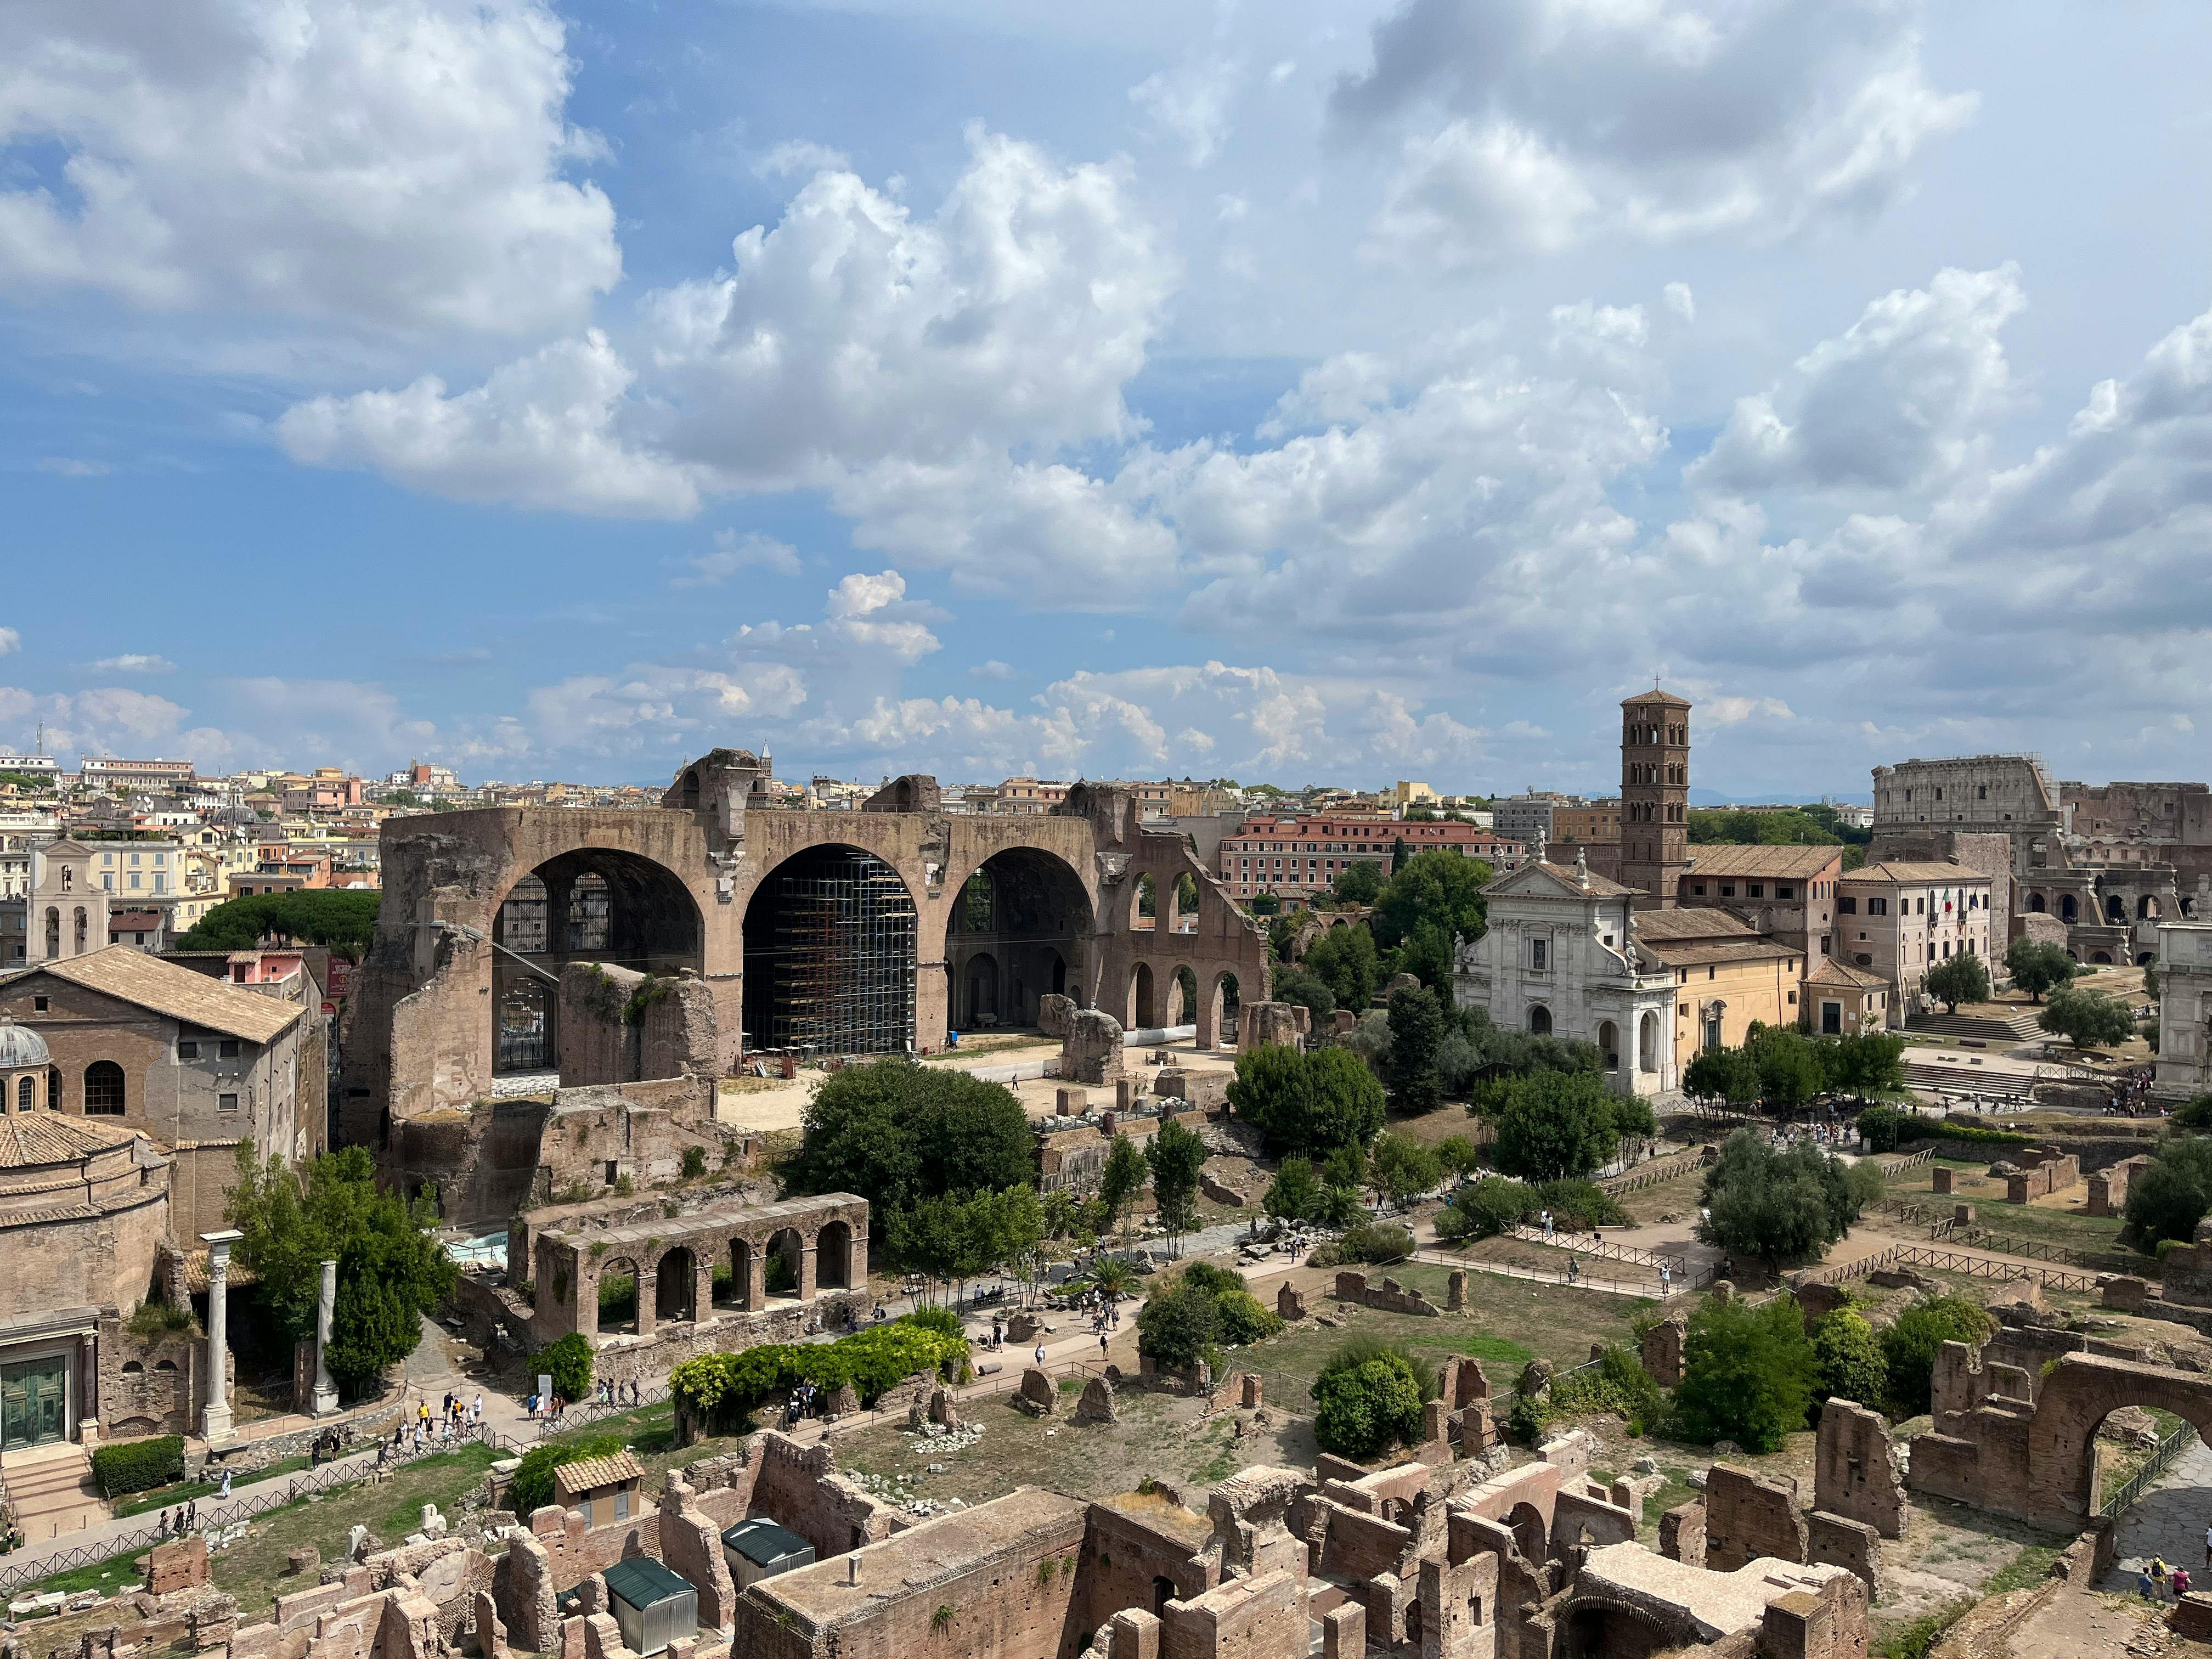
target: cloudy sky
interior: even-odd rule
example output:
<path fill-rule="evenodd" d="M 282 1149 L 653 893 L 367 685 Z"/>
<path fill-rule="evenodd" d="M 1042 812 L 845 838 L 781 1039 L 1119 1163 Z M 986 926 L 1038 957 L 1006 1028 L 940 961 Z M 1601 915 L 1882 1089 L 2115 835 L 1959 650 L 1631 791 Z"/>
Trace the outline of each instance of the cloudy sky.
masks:
<path fill-rule="evenodd" d="M 2212 8 L 1972 0 L 1156 0 L 536 4 L 535 0 L 14 0 L 0 14 L 0 741 L 78 750 L 386 769 L 420 755 L 483 776 L 654 779 L 710 743 L 770 745 L 785 773 L 1212 776 L 1493 789 L 1608 783 L 1620 698 L 1658 677 L 1700 703 L 1696 781 L 1725 793 L 1859 793 L 1884 759 L 2030 747 L 2064 777 L 2205 778 L 2212 546 Z"/>

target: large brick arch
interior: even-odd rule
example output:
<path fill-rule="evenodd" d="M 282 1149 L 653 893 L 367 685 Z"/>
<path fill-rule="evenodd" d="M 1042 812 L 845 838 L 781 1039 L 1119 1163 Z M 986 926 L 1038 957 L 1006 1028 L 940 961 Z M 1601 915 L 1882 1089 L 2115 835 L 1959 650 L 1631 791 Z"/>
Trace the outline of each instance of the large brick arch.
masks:
<path fill-rule="evenodd" d="M 2030 1437 L 2030 1487 L 2032 1498 L 2049 1513 L 2083 1518 L 2096 1512 L 2095 1434 L 2111 1412 L 2129 1406 L 2166 1411 L 2185 1420 L 2208 1444 L 2212 1444 L 2212 1376 L 2100 1357 L 2078 1354 L 2063 1358 L 2039 1389 Z"/>
<path fill-rule="evenodd" d="M 1048 816 L 961 815 L 936 811 L 933 789 L 915 787 L 911 811 L 809 811 L 766 807 L 744 755 L 720 750 L 683 769 L 661 807 L 632 811 L 538 807 L 490 808 L 387 820 L 382 830 L 383 900 L 375 941 L 349 992 L 341 1140 L 374 1143 L 398 1120 L 468 1106 L 492 1092 L 493 925 L 500 902 L 522 877 L 551 863 L 588 869 L 621 856 L 647 861 L 683 888 L 699 915 L 696 967 L 715 1002 L 720 1066 L 734 1067 L 743 1023 L 744 915 L 758 884 L 783 861 L 810 848 L 842 844 L 864 849 L 892 867 L 914 898 L 917 914 L 915 1042 L 927 1050 L 943 1045 L 951 1005 L 946 927 L 969 876 L 998 854 L 1018 848 L 1054 863 L 1082 890 L 1088 927 L 1066 959 L 1066 993 L 1080 1006 L 1121 1009 L 1137 961 L 1149 957 L 1156 975 L 1188 966 L 1200 990 L 1194 1012 L 1202 1044 L 1215 1044 L 1218 976 L 1235 973 L 1242 1003 L 1264 1000 L 1270 982 L 1264 933 L 1198 861 L 1188 836 L 1144 830 L 1127 790 L 1081 784 Z M 1148 874 L 1166 896 L 1188 875 L 1199 894 L 1196 912 L 1176 918 L 1170 897 L 1157 927 L 1136 930 L 1126 925 L 1137 878 Z"/>

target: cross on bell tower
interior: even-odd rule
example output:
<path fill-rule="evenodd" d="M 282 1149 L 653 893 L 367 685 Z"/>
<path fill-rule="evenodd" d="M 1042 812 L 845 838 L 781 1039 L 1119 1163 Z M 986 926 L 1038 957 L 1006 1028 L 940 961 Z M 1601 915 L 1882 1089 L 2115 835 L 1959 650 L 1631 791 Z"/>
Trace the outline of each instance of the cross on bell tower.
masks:
<path fill-rule="evenodd" d="M 1620 880 L 1648 896 L 1638 901 L 1638 908 L 1674 908 L 1680 879 L 1687 864 L 1687 810 L 1690 702 L 1656 688 L 1623 701 Z"/>

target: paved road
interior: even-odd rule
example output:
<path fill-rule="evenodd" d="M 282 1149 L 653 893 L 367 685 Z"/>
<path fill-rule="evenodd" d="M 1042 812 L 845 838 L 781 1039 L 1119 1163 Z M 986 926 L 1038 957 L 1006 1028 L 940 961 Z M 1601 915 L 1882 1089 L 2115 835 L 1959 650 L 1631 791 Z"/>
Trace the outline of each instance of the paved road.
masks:
<path fill-rule="evenodd" d="M 2212 1449 L 2199 1440 L 2181 1455 L 2160 1480 L 2120 1517 L 2116 1534 L 2117 1566 L 2100 1583 L 2100 1589 L 2134 1593 L 2136 1571 L 2155 1553 L 2170 1565 L 2185 1565 L 2202 1585 L 2212 1583 L 2212 1565 L 2204 1545 L 2206 1528 L 2212 1523 Z"/>

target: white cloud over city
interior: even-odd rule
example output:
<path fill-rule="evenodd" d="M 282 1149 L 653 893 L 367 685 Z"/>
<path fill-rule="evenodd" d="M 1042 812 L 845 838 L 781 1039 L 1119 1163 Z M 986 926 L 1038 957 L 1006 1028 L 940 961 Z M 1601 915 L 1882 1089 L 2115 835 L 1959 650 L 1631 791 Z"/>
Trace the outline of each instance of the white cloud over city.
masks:
<path fill-rule="evenodd" d="M 813 131 L 762 91 L 725 105 L 666 33 L 631 36 L 623 11 L 429 0 L 320 9 L 240 0 L 156 15 L 28 4 L 0 24 L 0 270 L 46 379 L 107 397 L 124 348 L 148 342 L 248 465 L 450 540 L 456 582 L 557 586 L 599 623 L 510 650 L 507 627 L 456 610 L 445 675 L 406 672 L 374 650 L 298 678 L 149 635 L 56 655 L 27 628 L 0 691 L 0 743 L 46 722 L 58 741 L 309 758 L 312 740 L 362 766 L 436 755 L 500 775 L 658 775 L 685 750 L 733 740 L 846 771 L 1220 774 L 1285 781 L 1428 775 L 1471 788 L 1603 781 L 1613 702 L 1659 675 L 1706 708 L 1701 779 L 1805 793 L 1863 790 L 1868 763 L 1948 746 L 2045 749 L 2058 770 L 2191 769 L 2212 603 L 2199 553 L 2212 511 L 2212 299 L 2114 257 L 2068 259 L 2005 150 L 2048 118 L 1960 19 L 1901 0 L 1380 0 L 1364 8 L 1172 9 L 1064 25 L 950 1 L 885 9 L 927 80 L 937 30 L 977 29 L 1068 78 L 1045 103 L 973 82 L 879 120 L 841 104 Z M 81 498 L 141 471 L 125 443 L 42 433 L 15 470 Z M 2077 143 L 2096 149 L 2127 90 L 2085 83 Z M 2054 684 L 2098 688 L 2096 720 L 2055 704 Z M 689 49 L 726 67 L 743 39 L 708 31 Z M 669 155 L 694 170 L 679 191 L 644 176 Z M 591 564 L 592 544 L 655 549 Z"/>

